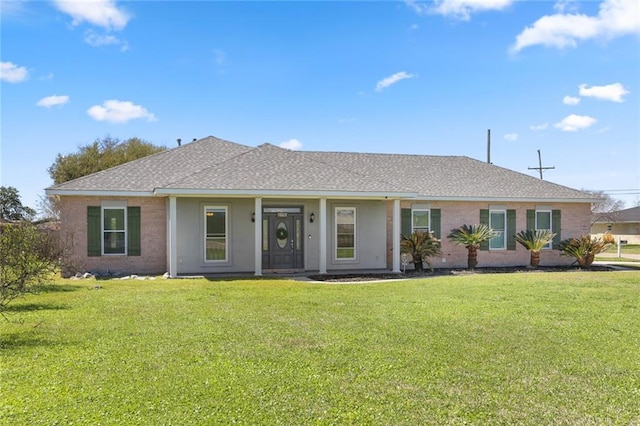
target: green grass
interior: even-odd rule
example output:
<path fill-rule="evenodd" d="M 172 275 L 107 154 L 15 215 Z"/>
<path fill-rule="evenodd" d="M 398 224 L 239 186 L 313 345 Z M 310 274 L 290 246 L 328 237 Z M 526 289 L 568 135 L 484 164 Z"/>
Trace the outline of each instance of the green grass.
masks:
<path fill-rule="evenodd" d="M 478 424 L 639 424 L 640 414 L 640 272 L 547 272 L 519 274 L 485 274 L 354 285 L 306 283 L 283 280 L 209 281 L 205 280 L 107 281 L 63 281 L 40 294 L 15 302 L 0 326 L 0 424 L 180 424 Z"/>
<path fill-rule="evenodd" d="M 640 254 L 640 245 L 634 244 L 629 244 L 627 245 L 622 245 L 621 248 L 621 254 Z M 617 245 L 614 245 L 605 251 L 605 253 L 612 253 L 617 254 L 618 249 Z"/>

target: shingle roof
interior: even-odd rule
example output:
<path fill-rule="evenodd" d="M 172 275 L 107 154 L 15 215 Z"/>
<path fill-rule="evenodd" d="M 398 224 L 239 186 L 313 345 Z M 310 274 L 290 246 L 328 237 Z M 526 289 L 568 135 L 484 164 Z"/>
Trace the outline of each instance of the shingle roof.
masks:
<path fill-rule="evenodd" d="M 67 182 L 52 186 L 51 190 L 82 191 L 93 191 L 151 192 L 155 189 L 180 179 L 187 175 L 226 161 L 231 158 L 254 149 L 250 147 L 212 137 L 208 137 L 189 144 L 149 156 Z"/>
<path fill-rule="evenodd" d="M 443 156 L 293 151 L 266 144 L 253 148 L 210 137 L 195 142 L 49 188 L 50 193 L 72 194 L 76 192 L 153 192 L 172 193 L 220 190 L 245 192 L 256 191 L 352 193 L 409 193 L 424 199 L 560 200 L 590 202 L 594 198 L 589 194 L 463 156 Z"/>
<path fill-rule="evenodd" d="M 594 223 L 614 223 L 612 222 L 621 223 L 640 223 L 640 206 L 630 208 L 604 214 L 596 214 L 593 216 L 594 220 Z"/>

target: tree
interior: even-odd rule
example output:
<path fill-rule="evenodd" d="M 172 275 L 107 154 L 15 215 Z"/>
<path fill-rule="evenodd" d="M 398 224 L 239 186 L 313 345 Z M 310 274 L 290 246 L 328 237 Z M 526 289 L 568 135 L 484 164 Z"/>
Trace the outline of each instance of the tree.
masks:
<path fill-rule="evenodd" d="M 574 257 L 581 268 L 589 268 L 593 262 L 596 255 L 605 251 L 613 244 L 611 239 L 592 238 L 589 234 L 585 234 L 578 238 L 573 238 L 562 241 L 559 247 L 563 255 Z"/>
<path fill-rule="evenodd" d="M 591 226 L 596 222 L 617 222 L 617 212 L 625 208 L 625 203 L 623 200 L 615 199 L 603 191 L 593 190 L 584 190 L 582 191 L 588 193 L 597 198 L 601 198 L 603 200 L 596 203 L 592 203 L 591 208 Z"/>
<path fill-rule="evenodd" d="M 528 230 L 524 231 L 520 231 L 515 237 L 516 241 L 528 250 L 530 251 L 530 266 L 535 268 L 539 266 L 540 258 L 540 251 L 550 242 L 556 234 L 548 230 Z"/>
<path fill-rule="evenodd" d="M 159 147 L 137 138 L 131 138 L 123 142 L 118 139 L 107 136 L 101 140 L 96 140 L 91 144 L 79 147 L 78 152 L 66 155 L 58 154 L 54 162 L 47 170 L 54 183 L 58 184 L 75 179 L 153 154 L 164 151 L 166 147 Z"/>
<path fill-rule="evenodd" d="M 416 271 L 423 271 L 423 262 L 426 262 L 433 271 L 433 268 L 428 258 L 440 254 L 440 240 L 434 237 L 432 232 L 426 232 L 418 231 L 408 235 L 403 236 L 401 242 L 401 248 L 403 253 L 408 253 L 412 256 L 414 267 Z"/>
<path fill-rule="evenodd" d="M 13 221 L 32 220 L 36 213 L 31 207 L 23 206 L 17 189 L 11 186 L 7 187 L 3 186 L 0 189 L 0 218 L 4 221 Z"/>
<path fill-rule="evenodd" d="M 6 308 L 7 304 L 16 298 L 25 294 L 36 292 L 49 277 L 58 269 L 60 259 L 63 254 L 55 233 L 40 230 L 29 222 L 0 224 L 0 315 Z"/>
<path fill-rule="evenodd" d="M 481 243 L 489 240 L 497 235 L 497 232 L 485 224 L 476 225 L 470 226 L 465 224 L 458 228 L 452 230 L 448 237 L 452 242 L 466 247 L 468 251 L 468 269 L 474 269 L 477 265 L 477 253 Z"/>

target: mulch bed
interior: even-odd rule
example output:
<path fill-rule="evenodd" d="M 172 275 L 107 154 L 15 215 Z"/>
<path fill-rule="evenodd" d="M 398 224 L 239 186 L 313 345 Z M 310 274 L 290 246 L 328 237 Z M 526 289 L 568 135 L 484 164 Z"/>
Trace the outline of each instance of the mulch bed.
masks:
<path fill-rule="evenodd" d="M 559 266 L 534 268 L 524 267 L 501 267 L 477 268 L 472 270 L 464 269 L 438 268 L 432 272 L 428 269 L 422 272 L 417 272 L 412 270 L 405 273 L 396 274 L 388 272 L 361 274 L 328 274 L 307 276 L 314 281 L 337 282 L 351 282 L 402 279 L 429 278 L 427 277 L 484 274 L 507 273 L 532 273 L 593 271 L 597 272 L 612 271 L 613 269 L 607 266 L 599 265 L 592 265 L 589 269 L 585 269 L 575 266 Z"/>

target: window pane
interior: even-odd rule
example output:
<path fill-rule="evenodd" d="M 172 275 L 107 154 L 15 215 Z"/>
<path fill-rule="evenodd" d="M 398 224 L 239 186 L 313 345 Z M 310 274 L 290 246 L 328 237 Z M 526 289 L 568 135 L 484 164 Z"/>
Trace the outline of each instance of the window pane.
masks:
<path fill-rule="evenodd" d="M 222 208 L 207 208 L 205 211 L 205 234 L 205 261 L 222 261 L 226 260 L 227 237 L 226 234 L 226 209 Z"/>
<path fill-rule="evenodd" d="M 490 211 L 490 220 L 489 225 L 492 229 L 498 233 L 496 236 L 489 241 L 489 249 L 505 249 L 505 241 L 506 219 L 506 211 Z"/>
<path fill-rule="evenodd" d="M 430 225 L 429 220 L 429 210 L 414 210 L 412 213 L 413 220 L 412 218 L 413 227 L 414 231 L 419 229 L 420 230 L 427 231 Z"/>
<path fill-rule="evenodd" d="M 505 228 L 505 213 L 503 212 L 491 212 L 490 219 L 490 227 L 497 231 L 504 230 Z"/>
<path fill-rule="evenodd" d="M 490 248 L 493 249 L 502 249 L 505 247 L 504 240 L 504 236 L 505 236 L 504 232 L 499 232 L 499 234 L 490 240 Z"/>
<path fill-rule="evenodd" d="M 104 254 L 125 254 L 125 232 L 117 232 L 105 231 L 104 234 L 104 239 L 103 244 L 104 250 Z"/>
<path fill-rule="evenodd" d="M 336 258 L 341 259 L 351 259 L 355 258 L 355 209 L 351 208 L 347 209 L 336 209 Z"/>
<path fill-rule="evenodd" d="M 120 231 L 124 231 L 125 227 L 125 209 L 120 208 L 116 209 L 103 209 L 104 223 L 104 230 L 107 231 L 107 230 L 112 231 L 116 230 Z"/>
<path fill-rule="evenodd" d="M 551 212 L 546 211 L 542 211 L 540 212 L 536 212 L 536 229 L 545 230 L 550 230 L 551 228 Z"/>

